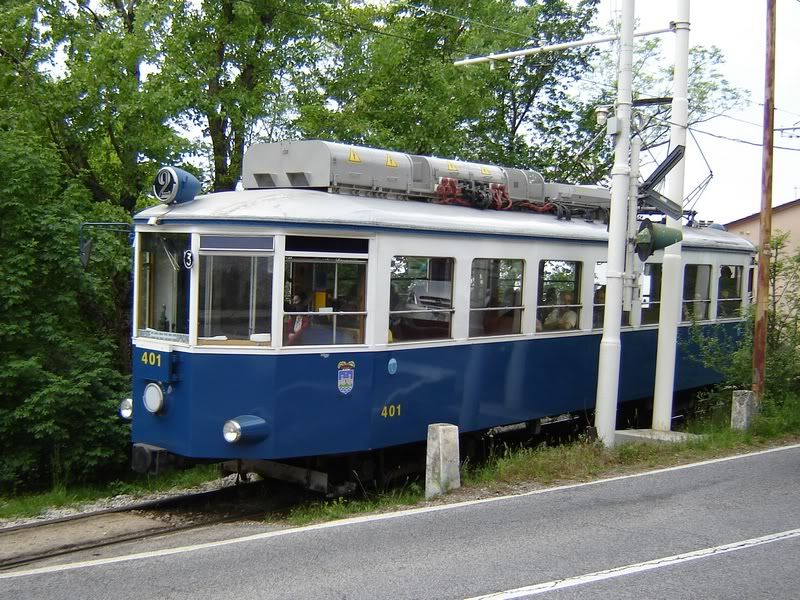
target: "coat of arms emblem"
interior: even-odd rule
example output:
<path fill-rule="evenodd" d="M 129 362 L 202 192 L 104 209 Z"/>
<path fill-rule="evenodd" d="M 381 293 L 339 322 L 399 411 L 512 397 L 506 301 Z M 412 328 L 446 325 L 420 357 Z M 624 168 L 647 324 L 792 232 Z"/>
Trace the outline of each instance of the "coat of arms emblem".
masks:
<path fill-rule="evenodd" d="M 339 391 L 343 394 L 348 394 L 353 390 L 354 384 L 354 379 L 355 361 L 340 361 L 337 366 L 338 370 L 337 384 Z"/>

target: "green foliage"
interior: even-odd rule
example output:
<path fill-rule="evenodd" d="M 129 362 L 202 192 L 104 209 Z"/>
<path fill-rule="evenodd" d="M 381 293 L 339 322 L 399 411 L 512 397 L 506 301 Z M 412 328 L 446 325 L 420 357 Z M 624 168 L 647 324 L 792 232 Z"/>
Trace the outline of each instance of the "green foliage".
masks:
<path fill-rule="evenodd" d="M 115 311 L 113 296 L 99 281 L 119 273 L 126 279 L 129 265 L 119 259 L 121 248 L 104 250 L 95 260 L 95 273 L 85 278 L 78 258 L 76 241 L 79 222 L 95 213 L 85 191 L 63 180 L 53 150 L 30 130 L 5 128 L 0 147 L 0 170 L 5 174 L 0 185 L 0 282 L 0 368 L 0 484 L 5 488 L 92 479 L 119 465 L 124 456 L 125 432 L 115 418 L 115 407 L 128 382 L 113 366 L 115 346 L 105 333 L 102 325 Z"/>
<path fill-rule="evenodd" d="M 411 482 L 401 487 L 381 494 L 366 495 L 362 498 L 337 498 L 332 500 L 316 501 L 297 505 L 290 510 L 288 520 L 291 524 L 300 526 L 315 522 L 322 522 L 350 517 L 360 514 L 390 509 L 395 509 L 412 506 L 423 500 L 423 489 L 417 482 Z"/>
<path fill-rule="evenodd" d="M 596 131 L 593 112 L 595 107 L 602 105 L 613 106 L 616 98 L 617 56 L 618 47 L 606 46 L 594 57 L 591 76 L 584 79 L 579 86 L 579 93 L 572 98 L 573 110 L 584 116 L 576 135 L 586 141 L 588 151 L 577 161 L 586 173 L 593 173 L 597 180 L 606 176 L 611 166 L 609 152 L 596 142 L 590 142 Z M 689 106 L 688 123 L 690 127 L 703 123 L 740 105 L 746 98 L 746 92 L 732 85 L 722 74 L 721 67 L 725 61 L 719 47 L 695 46 L 689 52 L 688 88 Z M 673 94 L 673 61 L 665 57 L 662 36 L 639 38 L 635 43 L 632 80 L 634 100 L 650 98 L 671 98 Z M 639 126 L 636 130 L 643 142 L 643 149 L 652 151 L 669 143 L 671 103 L 635 107 L 635 112 L 639 117 Z"/>
<path fill-rule="evenodd" d="M 466 55 L 517 47 L 533 40 L 542 44 L 581 37 L 587 30 L 597 2 L 586 0 L 574 5 L 558 1 L 512 2 L 508 0 L 488 0 L 481 2 L 428 2 L 380 6 L 343 3 L 337 20 L 326 25 L 325 38 L 338 52 L 316 66 L 313 76 L 298 92 L 299 116 L 296 124 L 302 135 L 396 149 L 408 152 L 478 160 L 506 165 L 551 170 L 553 165 L 549 144 L 571 126 L 562 108 L 568 86 L 586 70 L 591 50 L 575 50 L 555 55 L 498 63 L 493 71 L 484 66 L 470 68 L 454 67 L 451 62 Z"/>
<path fill-rule="evenodd" d="M 172 471 L 153 476 L 127 473 L 125 480 L 114 480 L 107 484 L 93 485 L 66 486 L 62 484 L 54 485 L 49 491 L 41 493 L 25 493 L 14 497 L 0 495 L 0 518 L 5 519 L 30 517 L 39 515 L 52 508 L 75 507 L 105 498 L 122 494 L 137 497 L 150 493 L 172 490 L 188 490 L 219 478 L 219 469 L 217 465 L 202 465 L 183 471 Z"/>
<path fill-rule="evenodd" d="M 795 409 L 800 407 L 800 329 L 797 318 L 800 313 L 800 252 L 787 256 L 788 234 L 777 231 L 771 240 L 770 285 L 770 297 L 768 303 L 767 345 L 765 372 L 765 391 L 756 430 L 775 434 L 796 431 L 800 418 Z M 750 389 L 753 379 L 753 338 L 755 310 L 752 305 L 746 319 L 738 328 L 737 336 L 726 336 L 718 332 L 705 333 L 697 327 L 692 327 L 692 342 L 699 360 L 724 375 L 722 388 L 701 399 L 701 404 L 708 407 L 712 417 L 715 410 L 724 415 L 730 415 L 731 389 Z"/>
<path fill-rule="evenodd" d="M 168 90 L 175 120 L 187 130 L 202 128 L 204 139 L 197 147 L 212 169 L 212 188 L 217 191 L 234 189 L 240 176 L 244 151 L 249 144 L 259 139 L 272 141 L 289 137 L 293 87 L 316 58 L 318 39 L 313 18 L 319 2 L 259 0 L 206 0 L 199 2 L 172 0 L 168 4 L 172 16 L 169 34 L 164 38 L 161 68 L 148 82 L 154 89 Z"/>

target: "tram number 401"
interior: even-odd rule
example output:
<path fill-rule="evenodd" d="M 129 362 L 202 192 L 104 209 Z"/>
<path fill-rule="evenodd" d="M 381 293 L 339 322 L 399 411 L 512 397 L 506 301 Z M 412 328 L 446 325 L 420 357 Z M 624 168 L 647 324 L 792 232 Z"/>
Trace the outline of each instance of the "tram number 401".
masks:
<path fill-rule="evenodd" d="M 401 416 L 401 404 L 396 404 L 384 405 L 381 411 L 380 415 L 385 418 L 390 418 L 397 417 Z"/>
<path fill-rule="evenodd" d="M 146 365 L 160 367 L 161 365 L 161 354 L 154 352 L 143 352 L 141 358 L 141 362 Z"/>

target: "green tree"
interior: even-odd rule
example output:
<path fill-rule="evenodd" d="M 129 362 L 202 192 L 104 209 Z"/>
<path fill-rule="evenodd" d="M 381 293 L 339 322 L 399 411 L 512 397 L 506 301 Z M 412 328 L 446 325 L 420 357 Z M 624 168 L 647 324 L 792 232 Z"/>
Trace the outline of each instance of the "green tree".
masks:
<path fill-rule="evenodd" d="M 131 90 L 119 81 L 127 73 L 117 52 L 127 47 L 120 31 L 111 32 L 124 21 L 118 13 L 102 12 L 103 4 L 42 3 L 8 2 L 0 12 L 0 167 L 5 175 L 0 182 L 0 306 L 0 484 L 18 487 L 95 478 L 122 465 L 126 436 L 115 416 L 115 407 L 128 385 L 124 373 L 129 369 L 130 253 L 126 237 L 99 233 L 89 270 L 84 272 L 78 260 L 78 231 L 81 221 L 128 221 L 148 168 L 134 134 L 146 136 L 124 102 Z"/>
<path fill-rule="evenodd" d="M 788 249 L 789 233 L 776 231 L 771 240 L 771 253 L 769 283 L 769 296 L 765 389 L 765 402 L 768 412 L 771 408 L 782 407 L 786 402 L 800 403 L 800 325 L 798 321 L 800 314 L 800 252 L 791 253 Z M 724 385 L 728 388 L 749 389 L 752 384 L 753 328 L 754 310 L 752 305 L 747 321 L 743 322 L 736 336 L 727 336 L 716 333 L 704 335 L 700 328 L 693 328 L 693 341 L 700 353 L 701 360 L 724 375 Z M 727 393 L 724 401 L 729 402 L 730 398 Z"/>
<path fill-rule="evenodd" d="M 81 184 L 70 181 L 59 167 L 58 151 L 37 133 L 9 121 L 7 112 L 0 119 L 0 168 L 4 174 L 0 184 L 0 341 L 0 487 L 9 488 L 92 479 L 119 467 L 124 458 L 125 434 L 115 415 L 115 408 L 128 383 L 114 366 L 115 343 L 101 322 L 115 314 L 113 291 L 106 286 L 104 280 L 127 267 L 120 262 L 127 240 L 106 239 L 91 276 L 84 276 L 77 254 L 76 238 L 79 223 L 88 217 L 105 220 L 123 217 L 119 209 L 93 203 L 89 194 Z M 83 318 L 92 311 L 98 319 Z"/>
<path fill-rule="evenodd" d="M 595 124 L 595 108 L 602 105 L 613 106 L 616 100 L 617 48 L 608 45 L 593 58 L 591 74 L 580 83 L 569 97 L 568 103 L 573 113 L 580 116 L 577 126 L 566 140 L 555 137 L 556 152 L 576 157 L 571 167 L 563 173 L 565 180 L 581 179 L 588 181 L 600 181 L 606 178 L 613 160 L 612 150 L 601 130 Z M 663 98 L 665 102 L 635 107 L 636 134 L 642 138 L 644 152 L 643 161 L 657 149 L 668 146 L 669 141 L 673 71 L 672 61 L 664 55 L 661 37 L 651 37 L 636 42 L 633 60 L 633 100 Z M 688 77 L 689 112 L 688 123 L 691 127 L 714 118 L 740 105 L 745 100 L 745 93 L 731 84 L 721 72 L 725 60 L 719 48 L 697 46 L 690 49 Z"/>
<path fill-rule="evenodd" d="M 20 3 L 20 22 L 27 33 L 19 51 L 7 56 L 19 73 L 17 93 L 35 103 L 38 109 L 32 116 L 58 151 L 60 160 L 72 176 L 90 191 L 94 200 L 119 205 L 130 213 L 143 193 L 157 165 L 175 161 L 187 144 L 169 127 L 170 109 L 174 104 L 165 93 L 148 85 L 146 73 L 157 68 L 168 16 L 161 3 L 151 0 L 78 2 L 49 1 Z M 12 16 L 5 14 L 5 22 Z"/>
<path fill-rule="evenodd" d="M 324 38 L 329 46 L 328 59 L 317 64 L 311 84 L 299 93 L 299 117 L 295 123 L 304 137 L 315 137 L 396 149 L 419 154 L 431 154 L 531 168 L 545 168 L 542 147 L 532 143 L 538 132 L 544 133 L 563 114 L 560 106 L 567 88 L 587 67 L 590 51 L 582 50 L 497 64 L 495 69 L 454 67 L 451 62 L 468 54 L 477 54 L 529 44 L 546 44 L 582 36 L 588 29 L 596 2 L 592 0 L 581 1 L 573 8 L 568 2 L 549 0 L 520 3 L 507 0 L 484 0 L 480 1 L 400 3 L 383 6 L 343 3 L 335 18 L 325 22 Z"/>
<path fill-rule="evenodd" d="M 164 43 L 164 59 L 159 72 L 153 78 L 161 88 L 170 90 L 179 103 L 174 114 L 175 121 L 189 133 L 202 131 L 203 141 L 198 149 L 205 153 L 211 170 L 212 188 L 217 191 L 234 189 L 240 176 L 245 148 L 255 140 L 266 139 L 270 141 L 287 136 L 291 131 L 290 118 L 295 81 L 302 76 L 305 65 L 310 62 L 318 42 L 313 18 L 319 3 L 294 0 L 205 0 L 199 3 L 180 0 L 170 3 L 172 15 L 170 32 Z"/>

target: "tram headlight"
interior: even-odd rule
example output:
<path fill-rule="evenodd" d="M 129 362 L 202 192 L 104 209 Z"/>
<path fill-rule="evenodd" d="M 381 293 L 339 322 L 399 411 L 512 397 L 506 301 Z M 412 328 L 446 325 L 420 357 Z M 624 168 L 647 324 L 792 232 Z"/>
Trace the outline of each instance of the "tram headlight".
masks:
<path fill-rule="evenodd" d="M 258 441 L 266 437 L 269 432 L 269 428 L 266 422 L 263 418 L 252 415 L 242 415 L 226 421 L 223 426 L 223 436 L 226 442 L 233 444 L 239 442 L 245 443 Z"/>
<path fill-rule="evenodd" d="M 226 442 L 230 443 L 234 443 L 238 441 L 241 437 L 241 425 L 235 420 L 229 420 L 224 424 L 223 429 L 223 436 Z"/>
<path fill-rule="evenodd" d="M 118 413 L 121 418 L 125 420 L 129 420 L 132 418 L 133 410 L 133 402 L 131 398 L 124 398 L 120 403 L 118 409 Z"/>
<path fill-rule="evenodd" d="M 150 382 L 145 388 L 143 395 L 143 402 L 146 409 L 151 413 L 156 414 L 162 411 L 164 407 L 164 392 L 159 384 Z"/>

